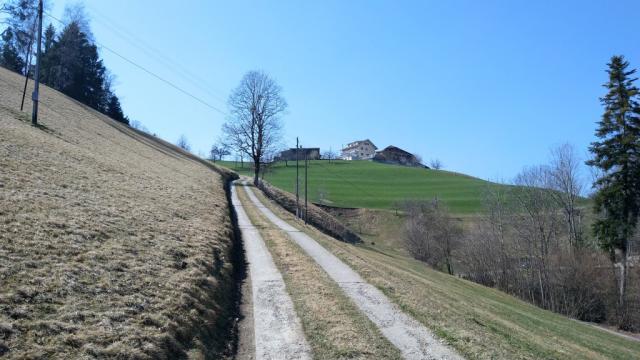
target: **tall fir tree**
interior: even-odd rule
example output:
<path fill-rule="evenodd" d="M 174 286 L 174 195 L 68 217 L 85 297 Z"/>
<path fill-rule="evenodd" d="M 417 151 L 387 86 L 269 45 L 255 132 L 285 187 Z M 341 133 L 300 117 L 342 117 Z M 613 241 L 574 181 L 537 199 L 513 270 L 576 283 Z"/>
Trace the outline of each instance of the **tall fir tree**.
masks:
<path fill-rule="evenodd" d="M 128 124 L 128 119 L 123 113 L 118 97 L 113 93 L 107 71 L 99 54 L 89 27 L 89 23 L 82 6 L 72 6 L 66 10 L 68 22 L 58 36 L 53 25 L 49 24 L 44 33 L 40 73 L 41 82 L 121 122 Z M 0 50 L 0 65 L 17 72 L 27 73 L 29 69 L 27 54 L 33 45 L 37 4 L 38 0 L 6 0 L 0 7 L 0 12 L 7 15 L 7 27 L 2 33 L 2 42 Z"/>
<path fill-rule="evenodd" d="M 119 99 L 116 95 L 112 93 L 109 97 L 109 99 L 105 113 L 108 116 L 117 121 L 124 123 L 129 124 L 129 120 L 125 116 L 122 110 L 121 105 Z"/>
<path fill-rule="evenodd" d="M 0 65 L 10 70 L 17 72 L 22 72 L 24 67 L 24 62 L 14 44 L 14 34 L 12 28 L 8 27 L 2 34 L 2 46 L 0 56 Z"/>
<path fill-rule="evenodd" d="M 42 53 L 40 75 L 41 73 L 41 82 L 47 85 L 52 86 L 52 68 L 56 63 L 55 51 L 54 53 L 53 49 L 56 42 L 56 31 L 53 25 L 49 23 L 49 25 L 45 31 L 44 36 Z"/>
<path fill-rule="evenodd" d="M 55 63 L 50 65 L 50 70 L 51 81 L 50 85 L 71 97 L 97 110 L 104 112 L 108 101 L 108 93 L 105 88 L 105 82 L 106 70 L 98 54 L 96 46 L 89 41 L 86 34 L 82 32 L 78 23 L 72 22 L 64 28 L 57 41 L 53 43 L 50 51 L 50 56 Z"/>
<path fill-rule="evenodd" d="M 640 117 L 639 92 L 635 84 L 635 69 L 628 70 L 629 62 L 622 56 L 613 56 L 608 66 L 609 81 L 604 85 L 609 91 L 601 100 L 605 110 L 596 132 L 599 140 L 592 143 L 590 150 L 594 156 L 587 164 L 598 168 L 602 174 L 593 184 L 598 190 L 595 196 L 594 208 L 599 217 L 593 225 L 593 230 L 602 248 L 609 252 L 613 262 L 618 262 L 620 270 L 617 281 L 618 293 L 619 327 L 625 328 L 629 327 L 627 312 L 626 294 L 628 285 L 628 261 L 631 242 L 638 220 L 640 208 Z"/>

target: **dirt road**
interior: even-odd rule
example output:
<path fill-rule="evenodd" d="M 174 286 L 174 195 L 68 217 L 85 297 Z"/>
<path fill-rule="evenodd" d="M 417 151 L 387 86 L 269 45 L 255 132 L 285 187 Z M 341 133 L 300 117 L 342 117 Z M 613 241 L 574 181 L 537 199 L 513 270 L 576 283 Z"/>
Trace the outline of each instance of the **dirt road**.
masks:
<path fill-rule="evenodd" d="M 255 359 L 311 359 L 311 351 L 305 339 L 301 324 L 295 312 L 293 304 L 285 288 L 285 284 L 281 275 L 277 269 L 258 231 L 251 223 L 238 198 L 235 187 L 232 187 L 232 202 L 237 215 L 249 266 L 253 308 Z"/>
<path fill-rule="evenodd" d="M 257 207 L 270 221 L 287 234 L 310 256 L 318 263 L 321 267 L 340 287 L 345 293 L 372 322 L 376 324 L 384 336 L 401 351 L 404 358 L 409 359 L 461 359 L 462 357 L 435 337 L 426 327 L 404 313 L 379 290 L 366 282 L 354 271 L 310 237 L 293 226 L 278 217 L 261 203 L 250 187 L 245 187 L 253 206 Z"/>

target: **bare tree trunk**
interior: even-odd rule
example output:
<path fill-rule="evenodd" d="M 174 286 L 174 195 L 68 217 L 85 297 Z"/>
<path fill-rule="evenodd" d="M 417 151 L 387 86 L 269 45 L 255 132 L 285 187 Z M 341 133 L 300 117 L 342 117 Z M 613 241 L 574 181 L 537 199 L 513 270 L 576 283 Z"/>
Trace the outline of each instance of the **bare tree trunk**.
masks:
<path fill-rule="evenodd" d="M 449 256 L 447 256 L 446 260 L 446 264 L 447 270 L 449 275 L 454 275 L 452 265 L 451 260 Z"/>
<path fill-rule="evenodd" d="M 620 322 L 619 326 L 623 329 L 627 327 L 627 320 L 626 297 L 626 293 L 628 274 L 628 252 L 623 250 L 622 257 L 620 266 L 619 287 L 619 291 L 618 306 L 619 310 Z"/>
<path fill-rule="evenodd" d="M 259 185 L 259 177 L 261 165 L 259 159 L 256 161 L 254 161 L 254 185 L 257 186 Z"/>

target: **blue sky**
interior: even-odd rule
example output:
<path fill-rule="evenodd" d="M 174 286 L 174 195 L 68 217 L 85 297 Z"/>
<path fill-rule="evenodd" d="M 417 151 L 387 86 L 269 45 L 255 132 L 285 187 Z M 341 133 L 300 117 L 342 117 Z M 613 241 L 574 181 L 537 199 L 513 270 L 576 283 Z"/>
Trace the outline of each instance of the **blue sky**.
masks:
<path fill-rule="evenodd" d="M 572 143 L 584 157 L 602 111 L 598 98 L 603 95 L 607 60 L 614 54 L 624 54 L 635 67 L 640 67 L 639 1 L 363 1 L 162 1 L 132 0 L 85 1 L 95 39 L 226 112 L 226 97 L 249 69 L 265 70 L 281 84 L 290 107 L 284 119 L 286 145 L 292 145 L 298 135 L 303 145 L 336 149 L 355 139 L 369 138 L 380 148 L 392 144 L 421 155 L 424 159 L 439 158 L 448 169 L 488 179 L 510 179 L 525 166 L 546 162 L 550 147 L 566 142 Z M 107 66 L 117 77 L 116 88 L 126 113 L 166 140 L 175 142 L 182 133 L 187 136 L 195 151 L 207 151 L 218 136 L 226 116 L 191 99 L 108 52 L 101 52 Z M 52 13 L 61 18 L 65 5 L 76 1 L 53 0 Z"/>

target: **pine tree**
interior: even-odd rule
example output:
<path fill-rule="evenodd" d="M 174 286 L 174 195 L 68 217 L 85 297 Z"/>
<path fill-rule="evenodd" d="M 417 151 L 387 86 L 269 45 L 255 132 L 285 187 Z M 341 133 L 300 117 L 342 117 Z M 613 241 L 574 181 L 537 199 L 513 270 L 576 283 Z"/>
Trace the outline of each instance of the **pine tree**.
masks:
<path fill-rule="evenodd" d="M 55 28 L 53 24 L 49 24 L 44 34 L 43 51 L 43 53 L 46 53 L 50 51 L 52 47 L 55 42 L 55 38 L 56 32 Z"/>
<path fill-rule="evenodd" d="M 120 102 L 118 98 L 115 94 L 110 94 L 109 101 L 106 109 L 105 114 L 115 120 L 129 125 L 129 120 L 125 116 L 122 110 Z"/>
<path fill-rule="evenodd" d="M 50 64 L 50 74 L 51 78 L 50 85 L 71 97 L 97 110 L 104 112 L 109 101 L 109 92 L 105 85 L 106 77 L 106 69 L 98 54 L 97 47 L 89 41 L 86 34 L 81 31 L 78 23 L 72 22 L 64 28 L 57 41 L 53 43 L 49 52 L 52 60 L 56 63 Z"/>
<path fill-rule="evenodd" d="M 2 38 L 3 42 L 0 57 L 0 65 L 10 70 L 17 72 L 22 72 L 24 67 L 24 61 L 20 57 L 18 51 L 15 47 L 13 40 L 14 36 L 12 28 L 8 27 L 2 34 Z"/>
<path fill-rule="evenodd" d="M 40 73 L 41 75 L 41 82 L 47 85 L 52 86 L 52 68 L 57 62 L 53 48 L 56 42 L 56 31 L 53 25 L 49 24 L 44 34 L 44 39 L 42 52 Z"/>
<path fill-rule="evenodd" d="M 613 56 L 608 66 L 609 81 L 604 85 L 609 91 L 601 100 L 605 110 L 596 133 L 599 140 L 592 143 L 590 150 L 595 157 L 587 163 L 600 169 L 603 175 L 596 180 L 594 186 L 598 189 L 594 204 L 595 212 L 601 216 L 593 225 L 593 230 L 603 249 L 609 252 L 612 261 L 616 262 L 616 251 L 619 255 L 620 273 L 618 279 L 618 303 L 621 329 L 628 327 L 625 298 L 627 287 L 628 271 L 627 266 L 631 240 L 637 223 L 640 207 L 640 117 L 639 92 L 634 83 L 637 79 L 633 77 L 635 69 L 627 70 L 629 63 L 621 56 Z"/>

